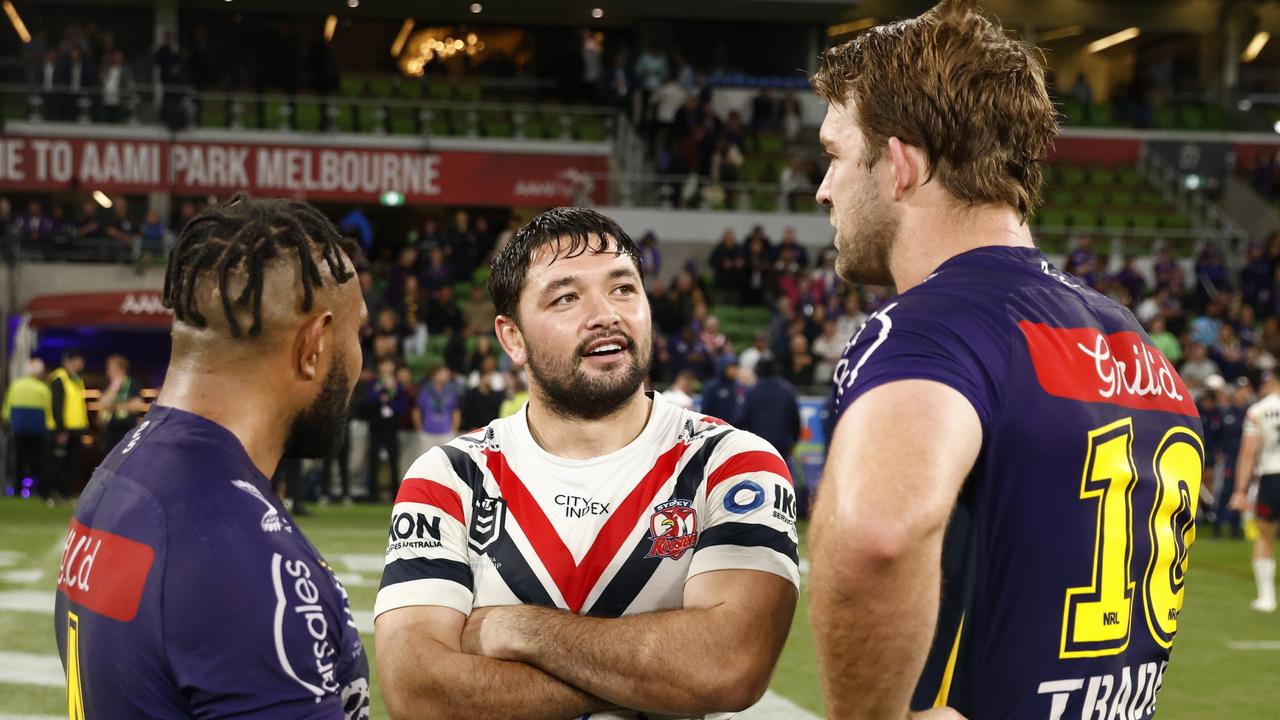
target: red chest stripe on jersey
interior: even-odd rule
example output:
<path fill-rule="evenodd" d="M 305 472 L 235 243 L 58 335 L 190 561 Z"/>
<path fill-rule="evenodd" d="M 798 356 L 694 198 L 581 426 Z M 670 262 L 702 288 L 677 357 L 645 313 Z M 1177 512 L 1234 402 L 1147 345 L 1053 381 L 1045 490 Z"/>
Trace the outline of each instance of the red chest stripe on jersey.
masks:
<path fill-rule="evenodd" d="M 700 419 L 701 422 L 707 423 L 715 425 L 727 425 L 728 423 L 722 419 L 703 415 Z"/>
<path fill-rule="evenodd" d="M 73 519 L 67 537 L 57 583 L 58 591 L 66 593 L 71 601 L 89 610 L 119 621 L 128 622 L 135 617 L 144 589 L 149 570 L 154 561 L 154 550 L 148 545 L 111 533 L 88 527 Z"/>
<path fill-rule="evenodd" d="M 707 491 L 708 495 L 721 483 L 733 477 L 747 473 L 762 472 L 774 473 L 786 479 L 789 483 L 794 484 L 789 471 L 784 461 L 775 454 L 764 451 L 749 451 L 732 456 L 707 477 Z"/>
<path fill-rule="evenodd" d="M 654 496 L 672 475 L 687 445 L 680 442 L 660 456 L 655 464 L 609 517 L 580 564 L 575 563 L 571 553 L 542 509 L 521 480 L 512 470 L 501 452 L 486 449 L 487 467 L 497 483 L 511 515 L 517 522 L 559 589 L 570 611 L 579 613 L 587 597 L 628 536 L 651 508 Z"/>
<path fill-rule="evenodd" d="M 1157 348 L 1145 343 L 1140 334 L 1126 331 L 1105 335 L 1093 328 L 1056 328 L 1022 320 L 1018 325 L 1026 338 L 1032 362 L 1040 384 L 1045 391 L 1054 396 L 1078 401 L 1111 404 L 1131 409 L 1169 412 L 1190 416 L 1198 415 L 1194 401 L 1174 368 Z"/>
<path fill-rule="evenodd" d="M 411 502 L 425 504 L 436 508 L 454 518 L 460 523 L 465 525 L 462 503 L 459 494 L 455 491 L 435 481 L 422 478 L 406 478 L 402 483 L 395 502 Z"/>

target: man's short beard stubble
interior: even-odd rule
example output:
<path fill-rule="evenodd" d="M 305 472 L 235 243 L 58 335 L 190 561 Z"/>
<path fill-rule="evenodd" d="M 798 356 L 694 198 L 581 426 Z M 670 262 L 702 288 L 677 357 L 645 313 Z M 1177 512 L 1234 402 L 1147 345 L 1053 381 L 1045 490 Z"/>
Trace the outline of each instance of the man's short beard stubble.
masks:
<path fill-rule="evenodd" d="M 874 184 L 874 174 L 869 171 L 851 205 L 840 213 L 840 221 L 836 241 L 837 252 L 836 269 L 837 275 L 846 282 L 895 287 L 890 267 L 890 255 L 900 228 L 900 218 L 888 202 L 880 197 Z"/>
<path fill-rule="evenodd" d="M 341 356 L 336 355 L 315 399 L 292 420 L 283 455 L 288 458 L 328 458 L 336 455 L 344 440 L 348 422 L 351 397 L 350 372 Z"/>
<path fill-rule="evenodd" d="M 596 420 L 617 412 L 639 389 L 648 375 L 651 361 L 652 347 L 651 341 L 642 348 L 632 337 L 621 331 L 615 331 L 606 335 L 589 338 L 575 348 L 573 357 L 567 361 L 562 357 L 551 353 L 543 354 L 526 340 L 528 355 L 528 373 L 536 380 L 540 393 L 552 412 L 567 418 L 587 420 Z M 592 377 L 582 370 L 583 353 L 589 344 L 605 337 L 620 336 L 628 343 L 624 353 L 630 360 L 629 367 L 620 374 L 615 370 L 603 377 Z"/>

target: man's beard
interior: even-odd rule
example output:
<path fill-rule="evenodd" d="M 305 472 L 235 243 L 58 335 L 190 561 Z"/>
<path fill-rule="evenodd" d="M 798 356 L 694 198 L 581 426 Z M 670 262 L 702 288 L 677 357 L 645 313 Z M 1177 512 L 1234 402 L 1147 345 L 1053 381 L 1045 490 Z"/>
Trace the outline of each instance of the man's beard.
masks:
<path fill-rule="evenodd" d="M 348 422 L 351 396 L 350 374 L 342 357 L 336 356 L 322 384 L 320 391 L 312 403 L 296 416 L 291 424 L 283 456 L 291 458 L 326 458 L 335 456 L 343 443 Z"/>
<path fill-rule="evenodd" d="M 838 276 L 846 282 L 888 286 L 896 286 L 890 268 L 890 254 L 900 227 L 900 218 L 887 202 L 878 196 L 869 176 L 854 203 L 842 215 L 836 243 L 837 248 L 836 271 Z"/>
<path fill-rule="evenodd" d="M 636 393 L 648 375 L 651 359 L 651 341 L 647 346 L 641 347 L 628 335 L 619 331 L 587 339 L 577 347 L 572 358 L 568 359 L 538 352 L 532 343 L 528 344 L 528 370 L 531 377 L 536 380 L 542 396 L 552 412 L 568 418 L 594 420 L 611 415 Z M 602 377 L 589 375 L 582 369 L 583 355 L 589 345 L 603 338 L 619 336 L 625 339 L 627 347 L 623 352 L 630 358 L 630 367 L 620 374 L 615 369 Z"/>

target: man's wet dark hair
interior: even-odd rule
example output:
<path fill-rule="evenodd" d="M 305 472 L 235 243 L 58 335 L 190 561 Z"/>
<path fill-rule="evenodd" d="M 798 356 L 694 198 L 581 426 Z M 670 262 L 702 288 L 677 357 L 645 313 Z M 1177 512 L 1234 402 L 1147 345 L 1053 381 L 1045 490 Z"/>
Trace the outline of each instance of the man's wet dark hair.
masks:
<path fill-rule="evenodd" d="M 538 248 L 559 241 L 553 261 L 562 258 L 574 258 L 589 252 L 598 253 L 610 252 L 617 256 L 625 255 L 631 258 L 643 283 L 644 272 L 638 249 L 631 237 L 613 220 L 591 209 L 574 207 L 554 208 L 539 215 L 515 232 L 511 239 L 493 259 L 489 281 L 489 291 L 498 314 L 515 319 L 520 295 L 523 289 L 533 254 Z"/>
<path fill-rule="evenodd" d="M 335 281 L 340 285 L 355 276 L 354 270 L 343 261 L 343 254 L 353 258 L 354 248 L 324 215 L 307 203 L 279 198 L 254 198 L 238 193 L 226 204 L 206 210 L 190 221 L 182 231 L 169 257 L 163 296 L 163 305 L 173 310 L 176 319 L 198 327 L 207 327 L 207 319 L 199 312 L 196 288 L 203 276 L 212 276 L 218 284 L 222 306 L 233 337 L 240 338 L 243 333 L 235 310 L 250 306 L 253 320 L 247 332 L 251 338 L 260 335 L 265 270 L 272 261 L 289 252 L 300 266 L 304 294 L 302 308 L 305 313 L 312 308 L 314 288 L 323 286 L 324 280 L 315 258 L 317 254 L 323 259 Z M 230 293 L 231 278 L 237 273 L 247 273 L 244 289 L 234 298 Z"/>

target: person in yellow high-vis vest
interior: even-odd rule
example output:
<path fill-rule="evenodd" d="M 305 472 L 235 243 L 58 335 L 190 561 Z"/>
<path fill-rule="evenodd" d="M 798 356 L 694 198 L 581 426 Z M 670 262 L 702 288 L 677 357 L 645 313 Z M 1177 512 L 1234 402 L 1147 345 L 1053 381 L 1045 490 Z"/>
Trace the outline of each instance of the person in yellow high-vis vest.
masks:
<path fill-rule="evenodd" d="M 34 489 L 46 498 L 50 484 L 47 479 L 45 461 L 47 440 L 53 427 L 51 390 L 44 380 L 45 364 L 36 357 L 28 362 L 27 374 L 10 384 L 5 394 L 0 414 L 12 433 L 14 441 L 15 471 L 11 491 L 15 497 L 23 497 Z"/>
<path fill-rule="evenodd" d="M 83 438 L 90 428 L 83 380 L 80 375 L 85 365 L 82 353 L 75 349 L 68 349 L 63 355 L 62 365 L 50 375 L 49 380 L 52 397 L 54 431 L 49 470 L 52 490 L 66 499 L 75 493 L 74 482 L 79 469 Z"/>

